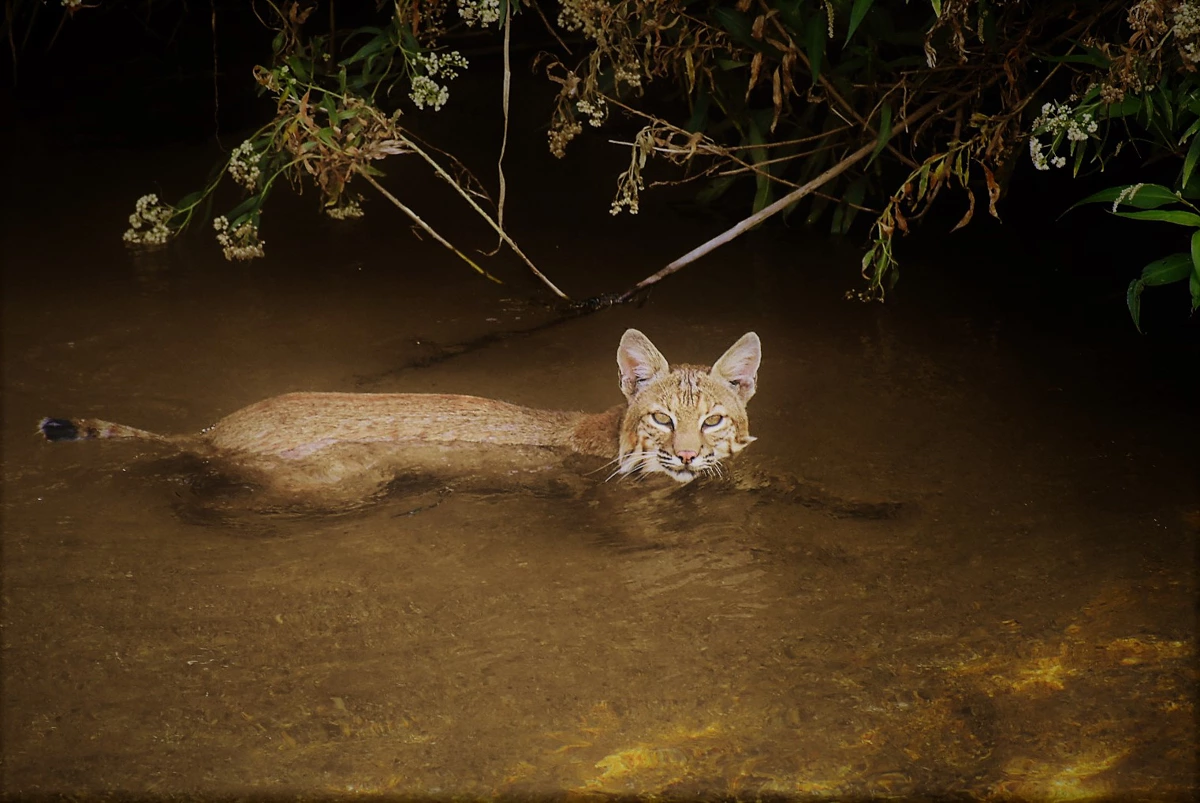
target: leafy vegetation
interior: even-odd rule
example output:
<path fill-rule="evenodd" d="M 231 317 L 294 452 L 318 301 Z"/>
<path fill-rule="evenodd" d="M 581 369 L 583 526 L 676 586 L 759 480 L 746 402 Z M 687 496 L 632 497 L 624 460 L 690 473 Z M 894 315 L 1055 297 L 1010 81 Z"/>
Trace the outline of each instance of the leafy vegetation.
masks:
<path fill-rule="evenodd" d="M 1175 183 L 1121 184 L 1080 203 L 1109 203 L 1112 215 L 1200 229 L 1200 181 L 1193 178 L 1200 155 L 1200 0 L 735 0 L 396 0 L 373 5 L 284 1 L 264 4 L 272 57 L 254 71 L 259 91 L 275 99 L 276 115 L 231 153 L 223 173 L 244 187 L 245 201 L 215 220 L 216 236 L 227 258 L 262 256 L 259 228 L 267 199 L 280 178 L 317 187 L 326 213 L 336 218 L 362 215 L 359 190 L 369 186 L 479 272 L 487 272 L 422 221 L 410 205 L 381 186 L 382 162 L 391 156 L 413 155 L 459 189 L 462 200 L 524 258 L 503 226 L 504 173 L 498 206 L 489 203 L 480 182 L 451 156 L 419 141 L 401 124 L 404 114 L 435 112 L 451 101 L 453 80 L 471 66 L 456 48 L 465 36 L 487 32 L 503 45 L 507 75 L 512 37 L 552 34 L 560 45 L 535 63 L 559 89 L 548 122 L 548 148 L 562 158 L 587 127 L 604 127 L 615 114 L 640 121 L 627 168 L 618 178 L 612 213 L 638 213 L 640 194 L 656 184 L 690 183 L 701 201 L 714 202 L 739 180 L 754 184 L 751 216 L 618 296 L 624 300 L 777 213 L 846 234 L 862 215 L 871 218 L 858 299 L 881 299 L 899 276 L 896 239 L 924 217 L 939 197 L 955 197 L 965 210 L 956 228 L 969 224 L 979 207 L 996 217 L 1014 169 L 1070 169 L 1073 176 L 1102 170 L 1119 159 L 1135 165 L 1179 163 Z M 170 205 L 149 197 L 140 200 L 125 239 L 135 245 L 157 245 L 190 225 L 215 183 Z M 1194 232 L 1190 250 L 1155 258 L 1129 286 L 1129 311 L 1140 328 L 1140 294 L 1145 286 L 1182 282 L 1189 287 L 1193 310 L 1200 306 L 1200 242 Z M 32 19 L 33 2 L 13 2 L 6 16 L 7 38 Z M 76 0 L 62 0 L 63 14 L 74 18 L 90 7 Z M 678 166 L 653 179 L 655 159 Z M 524 260 L 554 294 L 565 297 L 528 259 Z M 339 13 L 356 13 L 354 26 L 336 27 Z"/>

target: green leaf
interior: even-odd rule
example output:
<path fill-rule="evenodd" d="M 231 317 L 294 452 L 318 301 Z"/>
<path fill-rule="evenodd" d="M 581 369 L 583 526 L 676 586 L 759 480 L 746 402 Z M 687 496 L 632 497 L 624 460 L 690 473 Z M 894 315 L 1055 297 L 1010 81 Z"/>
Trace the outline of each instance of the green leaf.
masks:
<path fill-rule="evenodd" d="M 365 59 L 382 51 L 385 46 L 388 42 L 386 37 L 382 35 L 378 35 L 371 39 L 361 47 L 353 55 L 339 62 L 339 66 L 349 66 Z"/>
<path fill-rule="evenodd" d="M 259 195 L 253 195 L 243 201 L 232 210 L 225 215 L 235 229 L 237 225 L 246 218 L 257 212 L 263 200 Z"/>
<path fill-rule="evenodd" d="M 1182 210 L 1152 210 L 1137 212 L 1116 212 L 1118 216 L 1139 220 L 1151 220 L 1189 226 L 1200 227 L 1200 215 Z"/>
<path fill-rule="evenodd" d="M 756 213 L 770 204 L 773 196 L 773 183 L 769 178 L 770 165 L 762 167 L 762 172 L 755 174 L 757 188 L 753 204 L 752 211 Z M 766 142 L 762 129 L 757 120 L 751 117 L 748 126 L 748 143 L 755 145 L 762 145 Z M 767 149 L 760 147 L 751 150 L 751 158 L 756 163 L 765 160 L 767 153 Z"/>
<path fill-rule="evenodd" d="M 708 182 L 708 186 L 704 187 L 701 191 L 696 193 L 696 203 L 704 205 L 708 205 L 725 194 L 728 189 L 733 186 L 733 182 L 737 180 L 731 175 L 723 175 L 718 178 Z"/>
<path fill-rule="evenodd" d="M 407 23 L 401 24 L 393 17 L 393 29 L 392 33 L 395 43 L 407 54 L 414 54 L 422 52 L 421 44 L 417 39 L 413 32 L 412 28 Z"/>
<path fill-rule="evenodd" d="M 196 191 L 186 195 L 173 204 L 175 209 L 183 210 L 196 205 L 203 197 L 204 193 L 201 191 Z"/>
<path fill-rule="evenodd" d="M 892 109 L 890 103 L 884 102 L 881 107 L 880 112 L 880 118 L 879 131 L 876 144 L 867 164 L 868 167 L 885 147 L 891 138 L 892 122 Z"/>
<path fill-rule="evenodd" d="M 1193 271 L 1189 279 L 1189 288 L 1192 299 L 1192 305 L 1191 310 L 1194 314 L 1200 307 L 1200 272 Z"/>
<path fill-rule="evenodd" d="M 1072 178 L 1078 177 L 1079 170 L 1083 162 L 1087 149 L 1087 141 L 1071 142 L 1071 147 L 1074 157 L 1072 169 Z"/>
<path fill-rule="evenodd" d="M 705 130 L 709 115 L 708 115 L 711 99 L 707 90 L 702 86 L 698 88 L 696 97 L 691 115 L 685 126 L 685 130 L 691 133 Z"/>
<path fill-rule="evenodd" d="M 811 68 L 813 85 L 817 83 L 820 77 L 825 46 L 826 36 L 826 28 L 825 21 L 820 13 L 816 13 L 810 18 L 806 32 L 805 43 L 806 52 Z"/>
<path fill-rule="evenodd" d="M 919 172 L 918 189 L 916 197 L 917 202 L 925 198 L 931 170 L 931 166 L 929 162 L 925 162 L 922 166 Z"/>
<path fill-rule="evenodd" d="M 847 234 L 859 210 L 855 207 L 861 206 L 867 189 L 867 181 L 865 177 L 860 177 L 851 183 L 844 196 L 845 210 L 842 220 L 842 228 L 840 234 Z"/>
<path fill-rule="evenodd" d="M 332 149 L 337 149 L 338 147 L 334 141 L 332 136 L 333 130 L 329 127 L 324 127 L 315 132 L 318 139 Z"/>
<path fill-rule="evenodd" d="M 845 42 L 847 45 L 861 23 L 866 14 L 869 10 L 874 0 L 854 0 L 854 4 L 851 10 L 849 21 L 849 26 Z"/>
<path fill-rule="evenodd" d="M 1192 277 L 1194 280 L 1196 276 L 1200 276 L 1200 229 L 1192 234 L 1190 246 L 1191 268 Z"/>
<path fill-rule="evenodd" d="M 1137 114 L 1142 108 L 1142 102 L 1140 98 L 1134 95 L 1128 95 L 1122 100 L 1113 104 L 1104 105 L 1097 107 L 1097 119 L 1110 119 L 1123 117 Z"/>
<path fill-rule="evenodd" d="M 1126 297 L 1127 307 L 1138 332 L 1141 333 L 1140 322 L 1140 301 L 1141 295 L 1144 289 L 1144 284 L 1139 280 L 1134 280 L 1130 284 L 1127 290 Z"/>
<path fill-rule="evenodd" d="M 717 21 L 730 35 L 738 43 L 756 50 L 762 50 L 762 43 L 754 39 L 752 35 L 752 22 L 747 15 L 725 6 L 718 6 L 712 9 L 711 14 Z"/>
<path fill-rule="evenodd" d="M 1200 174 L 1193 174 L 1190 180 L 1185 183 L 1180 193 L 1185 199 L 1195 200 L 1200 199 Z"/>
<path fill-rule="evenodd" d="M 942 9 L 942 4 L 941 0 L 931 0 L 931 5 L 936 16 L 940 18 Z"/>
<path fill-rule="evenodd" d="M 330 121 L 336 123 L 339 118 L 339 111 L 336 102 L 331 94 L 325 92 L 319 105 L 326 113 Z"/>
<path fill-rule="evenodd" d="M 813 201 L 809 213 L 804 222 L 808 225 L 815 224 L 827 207 L 829 203 L 828 198 L 823 195 L 818 196 L 813 196 Z"/>
<path fill-rule="evenodd" d="M 1143 269 L 1139 281 L 1147 286 L 1159 286 L 1176 282 L 1182 281 L 1194 272 L 1191 253 L 1178 252 L 1148 264 Z"/>
<path fill-rule="evenodd" d="M 791 33 L 798 36 L 804 31 L 804 17 L 800 10 L 807 0 L 777 0 L 773 5 L 779 11 L 779 17 Z"/>
<path fill-rule="evenodd" d="M 1178 144 L 1181 145 L 1200 130 L 1200 119 L 1197 119 L 1189 126 L 1181 136 Z"/>
<path fill-rule="evenodd" d="M 291 56 L 286 59 L 286 63 L 298 80 L 307 83 L 310 79 L 308 65 L 296 56 Z"/>
<path fill-rule="evenodd" d="M 1130 206 L 1140 209 L 1156 209 L 1166 204 L 1179 201 L 1177 195 L 1166 186 L 1157 184 L 1144 184 L 1136 193 L 1122 201 L 1122 206 Z M 1112 203 L 1132 185 L 1119 185 L 1102 190 L 1075 203 L 1067 211 L 1082 205 L 1092 203 Z"/>
<path fill-rule="evenodd" d="M 1181 185 L 1186 187 L 1189 183 L 1198 159 L 1200 159 L 1200 137 L 1196 136 L 1192 133 L 1192 139 L 1184 162 L 1181 181 Z M 1200 124 L 1200 120 L 1197 120 L 1190 131 Z"/>
<path fill-rule="evenodd" d="M 1174 128 L 1174 107 L 1169 93 L 1164 89 L 1154 94 L 1158 99 L 1163 115 L 1166 119 L 1168 129 Z"/>

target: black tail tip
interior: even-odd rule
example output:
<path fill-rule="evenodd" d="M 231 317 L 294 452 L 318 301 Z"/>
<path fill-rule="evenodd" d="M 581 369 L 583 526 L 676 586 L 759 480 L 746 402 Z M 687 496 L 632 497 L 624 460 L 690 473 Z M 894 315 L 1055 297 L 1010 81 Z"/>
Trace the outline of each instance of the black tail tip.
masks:
<path fill-rule="evenodd" d="M 52 418 L 44 418 L 40 423 L 38 429 L 49 442 L 78 440 L 79 434 L 76 425 L 68 419 Z"/>

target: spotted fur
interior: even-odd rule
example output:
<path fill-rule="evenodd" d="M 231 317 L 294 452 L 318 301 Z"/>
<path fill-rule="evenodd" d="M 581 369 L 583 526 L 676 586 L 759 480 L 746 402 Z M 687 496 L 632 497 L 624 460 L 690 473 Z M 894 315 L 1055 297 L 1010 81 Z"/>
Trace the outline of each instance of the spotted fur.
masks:
<path fill-rule="evenodd" d="M 621 388 L 628 402 L 598 414 L 533 409 L 481 397 L 439 394 L 290 393 L 263 400 L 234 412 L 195 435 L 164 435 L 99 419 L 44 418 L 37 429 L 48 440 L 136 439 L 154 441 L 208 457 L 263 458 L 284 463 L 323 460 L 339 445 L 394 443 L 472 443 L 505 446 L 543 446 L 614 459 L 615 474 L 664 473 L 681 482 L 721 471 L 721 464 L 755 439 L 749 435 L 745 405 L 754 392 L 760 357 L 760 341 L 754 333 L 745 334 L 711 369 L 689 365 L 670 366 L 646 336 L 632 328 L 623 335 L 617 355 Z"/>
<path fill-rule="evenodd" d="M 722 473 L 722 462 L 738 453 L 756 439 L 750 435 L 746 404 L 755 393 L 757 373 L 761 360 L 761 342 L 753 331 L 740 338 L 711 368 L 692 365 L 671 366 L 645 335 L 632 329 L 625 333 L 618 350 L 619 381 L 629 403 L 621 425 L 618 473 L 664 473 L 683 483 L 701 475 Z"/>

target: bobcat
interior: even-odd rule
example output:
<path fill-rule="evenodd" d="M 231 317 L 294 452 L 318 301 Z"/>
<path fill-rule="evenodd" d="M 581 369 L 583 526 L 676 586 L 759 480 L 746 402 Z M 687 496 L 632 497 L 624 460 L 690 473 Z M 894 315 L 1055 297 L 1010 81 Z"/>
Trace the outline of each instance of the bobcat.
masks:
<path fill-rule="evenodd" d="M 645 335 L 632 328 L 623 333 L 617 353 L 620 386 L 627 403 L 597 414 L 531 409 L 492 399 L 461 395 L 429 394 L 373 394 L 298 392 L 272 397 L 236 411 L 196 435 L 168 436 L 102 420 L 44 418 L 37 429 L 50 441 L 114 438 L 156 441 L 203 456 L 280 461 L 321 460 L 322 451 L 337 445 L 395 443 L 443 444 L 456 443 L 551 447 L 612 459 L 615 475 L 663 473 L 683 484 L 701 475 L 720 473 L 722 461 L 735 455 L 755 439 L 749 434 L 746 404 L 755 392 L 762 343 L 753 331 L 744 335 L 710 368 L 691 365 L 671 366 Z"/>

